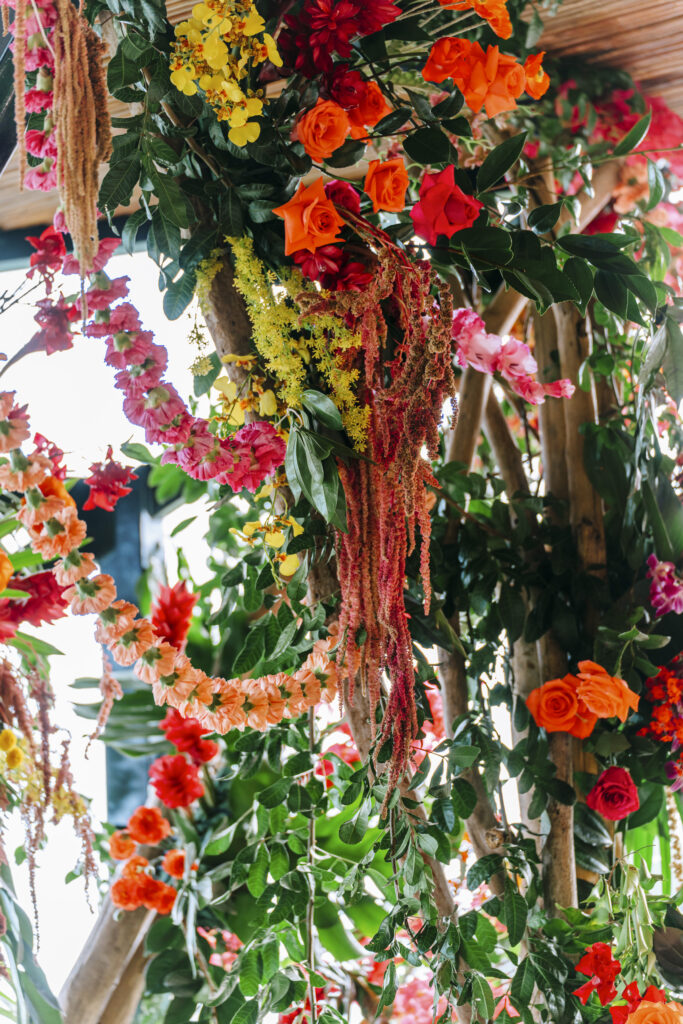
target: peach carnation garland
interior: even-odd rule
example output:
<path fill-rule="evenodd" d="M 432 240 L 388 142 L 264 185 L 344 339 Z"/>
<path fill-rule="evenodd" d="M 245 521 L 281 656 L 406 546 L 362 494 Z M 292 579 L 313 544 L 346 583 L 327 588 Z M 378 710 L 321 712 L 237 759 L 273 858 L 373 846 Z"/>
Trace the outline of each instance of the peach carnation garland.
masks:
<path fill-rule="evenodd" d="M 27 458 L 17 447 L 9 451 L 9 470 L 0 465 L 0 482 L 23 494 L 22 515 L 34 550 L 46 558 L 61 558 L 52 571 L 75 615 L 98 614 L 95 638 L 107 647 L 113 659 L 122 666 L 135 665 L 134 671 L 140 680 L 151 686 L 156 705 L 168 704 L 184 715 L 198 718 L 204 728 L 223 734 L 234 728 L 263 730 L 287 717 L 295 717 L 322 701 L 332 701 L 337 691 L 336 668 L 327 655 L 336 638 L 332 636 L 317 642 L 302 668 L 292 675 L 281 673 L 257 679 L 213 679 L 194 667 L 178 647 L 168 642 L 148 619 L 140 616 L 136 605 L 117 598 L 113 577 L 99 572 L 92 554 L 78 550 L 86 535 L 86 527 L 65 487 L 50 475 L 51 462 L 38 452 Z M 0 448 L 3 438 L 29 436 L 25 407 L 16 407 L 13 391 L 0 393 Z M 114 848 L 126 849 L 123 837 L 116 837 Z M 186 593 L 185 602 L 191 611 L 195 599 Z M 162 634 L 166 627 L 160 621 L 157 625 Z"/>

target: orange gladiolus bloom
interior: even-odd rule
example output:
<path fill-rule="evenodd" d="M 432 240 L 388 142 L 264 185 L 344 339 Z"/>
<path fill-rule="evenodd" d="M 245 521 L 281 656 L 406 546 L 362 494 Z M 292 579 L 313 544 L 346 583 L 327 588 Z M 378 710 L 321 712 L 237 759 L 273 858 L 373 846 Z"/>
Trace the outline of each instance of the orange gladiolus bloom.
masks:
<path fill-rule="evenodd" d="M 113 883 L 110 893 L 112 901 L 116 907 L 126 910 L 134 910 L 141 906 L 141 902 L 139 896 L 139 887 L 136 879 L 123 876 Z"/>
<path fill-rule="evenodd" d="M 618 717 L 621 721 L 625 721 L 630 709 L 637 711 L 639 703 L 639 696 L 631 690 L 623 679 L 610 676 L 603 667 L 591 661 L 581 661 L 579 665 L 579 685 L 576 692 L 590 710 L 600 718 Z"/>
<path fill-rule="evenodd" d="M 169 850 L 164 856 L 162 863 L 162 868 L 172 877 L 179 879 L 183 877 L 185 862 L 185 852 L 182 850 Z"/>
<path fill-rule="evenodd" d="M 158 808 L 141 806 L 130 817 L 127 830 L 132 838 L 138 843 L 150 845 L 156 845 L 164 838 L 170 834 L 171 828 L 170 823 L 163 817 Z"/>
<path fill-rule="evenodd" d="M 405 208 L 405 197 L 409 182 L 403 159 L 399 157 L 385 161 L 374 160 L 370 162 L 364 185 L 365 192 L 372 200 L 374 213 L 380 210 L 399 212 Z"/>
<path fill-rule="evenodd" d="M 531 692 L 525 702 L 538 726 L 545 728 L 547 732 L 566 732 L 579 738 L 585 738 L 591 734 L 597 721 L 597 715 L 591 712 L 577 692 L 579 681 L 575 676 L 569 674 L 562 678 L 551 680 Z"/>
<path fill-rule="evenodd" d="M 550 83 L 550 76 L 543 70 L 542 63 L 545 54 L 545 50 L 537 54 L 529 56 L 524 63 L 524 69 L 526 77 L 525 91 L 534 99 L 540 99 L 548 90 Z"/>
<path fill-rule="evenodd" d="M 296 126 L 297 137 L 310 157 L 318 162 L 330 156 L 342 146 L 351 129 L 347 112 L 338 104 L 333 101 L 318 99 L 316 105 L 303 116 Z"/>
<path fill-rule="evenodd" d="M 109 843 L 109 852 L 113 859 L 118 860 L 126 860 L 135 853 L 136 845 L 134 841 L 125 830 L 117 830 L 111 835 Z"/>
<path fill-rule="evenodd" d="M 301 182 L 293 199 L 272 211 L 285 220 L 285 254 L 289 255 L 302 249 L 314 252 L 317 248 L 339 240 L 339 230 L 344 223 L 333 203 L 325 196 L 322 175 L 307 187 Z"/>
<path fill-rule="evenodd" d="M 506 5 L 506 0 L 438 0 L 442 7 L 453 10 L 473 10 L 478 15 L 487 21 L 497 36 L 504 39 L 510 38 L 512 31 L 512 25 Z"/>

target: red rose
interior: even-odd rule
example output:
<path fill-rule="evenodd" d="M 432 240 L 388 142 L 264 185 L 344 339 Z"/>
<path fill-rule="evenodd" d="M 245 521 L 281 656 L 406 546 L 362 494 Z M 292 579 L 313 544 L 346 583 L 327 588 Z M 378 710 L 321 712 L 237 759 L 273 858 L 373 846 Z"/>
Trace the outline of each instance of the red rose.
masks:
<path fill-rule="evenodd" d="M 351 185 L 344 181 L 333 180 L 324 185 L 325 195 L 338 207 L 346 209 L 355 214 L 360 214 L 360 196 L 357 190 Z"/>
<path fill-rule="evenodd" d="M 601 774 L 586 799 L 587 805 L 607 819 L 615 821 L 621 820 L 640 807 L 637 789 L 628 771 L 618 767 L 610 767 Z"/>
<path fill-rule="evenodd" d="M 417 235 L 432 245 L 436 244 L 437 236 L 444 235 L 451 238 L 454 233 L 465 228 L 471 227 L 478 217 L 483 205 L 480 201 L 464 193 L 454 182 L 454 165 L 450 165 L 437 174 L 425 174 L 420 189 L 420 199 L 410 212 Z"/>

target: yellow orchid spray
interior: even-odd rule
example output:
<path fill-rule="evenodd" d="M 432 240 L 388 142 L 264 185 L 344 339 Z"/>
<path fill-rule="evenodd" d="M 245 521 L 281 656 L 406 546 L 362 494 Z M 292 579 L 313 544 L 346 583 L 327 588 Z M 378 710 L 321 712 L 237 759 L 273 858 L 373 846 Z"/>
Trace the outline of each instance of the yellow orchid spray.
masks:
<path fill-rule="evenodd" d="M 176 26 L 171 63 L 171 81 L 177 89 L 187 95 L 194 95 L 201 89 L 220 121 L 228 121 L 230 141 L 239 147 L 255 141 L 260 134 L 260 126 L 255 120 L 263 110 L 262 94 L 242 86 L 253 66 L 268 60 L 280 67 L 282 62 L 273 38 L 263 30 L 265 22 L 252 3 L 247 0 L 204 0 L 193 7 L 191 17 Z"/>

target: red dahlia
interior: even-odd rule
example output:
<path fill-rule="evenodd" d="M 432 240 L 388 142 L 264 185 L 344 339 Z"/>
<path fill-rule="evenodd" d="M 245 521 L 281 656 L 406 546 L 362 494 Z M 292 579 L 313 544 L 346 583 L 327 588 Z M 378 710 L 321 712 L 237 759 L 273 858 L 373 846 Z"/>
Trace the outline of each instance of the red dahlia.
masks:
<path fill-rule="evenodd" d="M 189 762 L 182 754 L 164 756 L 156 760 L 149 769 L 149 777 L 157 795 L 163 804 L 169 808 L 186 807 L 202 796 L 204 792 L 204 788 L 200 780 L 197 767 Z"/>

